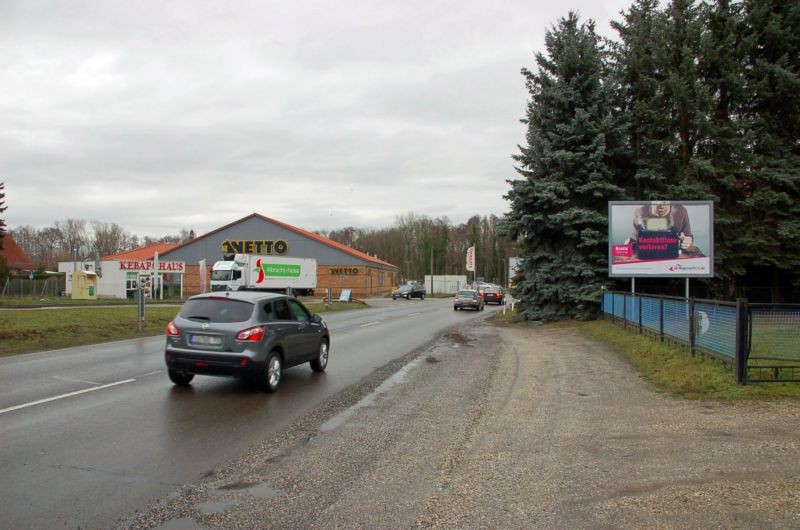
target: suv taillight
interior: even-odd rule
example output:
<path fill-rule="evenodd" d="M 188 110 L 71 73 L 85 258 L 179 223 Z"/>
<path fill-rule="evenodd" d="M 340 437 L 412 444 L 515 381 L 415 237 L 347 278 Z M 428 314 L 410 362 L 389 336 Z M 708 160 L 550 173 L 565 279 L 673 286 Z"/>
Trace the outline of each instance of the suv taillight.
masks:
<path fill-rule="evenodd" d="M 265 337 L 266 331 L 264 326 L 258 326 L 250 328 L 241 331 L 237 333 L 236 338 L 237 341 L 243 341 L 256 342 L 260 341 Z"/>
<path fill-rule="evenodd" d="M 178 327 L 173 323 L 175 322 L 170 322 L 167 327 L 166 330 L 166 334 L 169 336 L 178 336 L 180 335 L 180 331 Z"/>

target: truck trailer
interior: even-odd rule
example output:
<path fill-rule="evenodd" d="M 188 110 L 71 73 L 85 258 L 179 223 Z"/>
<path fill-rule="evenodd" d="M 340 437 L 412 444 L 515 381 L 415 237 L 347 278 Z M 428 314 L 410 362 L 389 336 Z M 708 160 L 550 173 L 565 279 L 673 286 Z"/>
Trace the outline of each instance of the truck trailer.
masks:
<path fill-rule="evenodd" d="M 315 259 L 279 257 L 263 255 L 236 254 L 233 260 L 218 261 L 214 263 L 211 276 L 211 291 L 218 291 L 255 290 L 288 293 L 303 296 L 313 296 L 317 282 L 317 264 Z"/>

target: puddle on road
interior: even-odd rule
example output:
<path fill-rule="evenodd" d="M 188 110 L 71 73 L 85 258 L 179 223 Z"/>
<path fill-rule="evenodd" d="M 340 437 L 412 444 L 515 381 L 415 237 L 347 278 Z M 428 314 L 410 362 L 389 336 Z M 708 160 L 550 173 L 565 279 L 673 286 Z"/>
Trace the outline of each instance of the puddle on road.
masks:
<path fill-rule="evenodd" d="M 254 497 L 261 499 L 266 499 L 275 498 L 280 496 L 284 493 L 282 491 L 272 488 L 267 484 L 263 483 L 251 487 L 244 491 Z"/>
<path fill-rule="evenodd" d="M 394 386 L 403 382 L 408 374 L 422 362 L 423 358 L 419 357 L 403 367 L 380 385 L 371 393 L 352 406 L 341 413 L 331 418 L 321 425 L 319 430 L 325 432 L 333 430 L 345 424 L 359 409 L 372 406 L 376 403 L 378 397 L 387 392 Z"/>
<path fill-rule="evenodd" d="M 473 339 L 469 337 L 458 331 L 452 331 L 447 334 L 444 338 L 452 342 L 455 346 L 462 345 L 472 345 Z"/>
<path fill-rule="evenodd" d="M 204 515 L 209 515 L 218 513 L 223 512 L 229 508 L 236 506 L 237 503 L 231 501 L 217 500 L 213 500 L 202 503 L 197 506 L 199 512 Z"/>
<path fill-rule="evenodd" d="M 213 496 L 221 496 L 233 491 L 239 491 L 260 499 L 264 499 L 275 498 L 283 495 L 283 491 L 271 487 L 268 483 L 256 482 L 242 482 L 222 486 L 211 490 L 210 493 Z"/>

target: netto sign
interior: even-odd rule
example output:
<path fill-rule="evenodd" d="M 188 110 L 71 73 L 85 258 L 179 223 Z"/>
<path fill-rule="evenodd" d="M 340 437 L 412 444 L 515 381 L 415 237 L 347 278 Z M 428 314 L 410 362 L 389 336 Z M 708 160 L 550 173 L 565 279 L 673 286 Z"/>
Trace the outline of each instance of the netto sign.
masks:
<path fill-rule="evenodd" d="M 343 267 L 338 268 L 330 268 L 330 275 L 357 275 L 359 272 L 357 268 Z"/>
<path fill-rule="evenodd" d="M 220 247 L 223 254 L 234 254 L 275 255 L 284 255 L 289 251 L 288 243 L 284 240 L 225 240 Z"/>

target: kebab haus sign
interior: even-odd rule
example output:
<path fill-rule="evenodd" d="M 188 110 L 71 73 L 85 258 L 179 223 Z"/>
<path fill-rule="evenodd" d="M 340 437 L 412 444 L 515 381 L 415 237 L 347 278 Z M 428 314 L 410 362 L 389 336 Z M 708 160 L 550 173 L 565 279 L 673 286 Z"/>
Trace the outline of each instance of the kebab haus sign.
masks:
<path fill-rule="evenodd" d="M 119 270 L 151 272 L 156 272 L 155 268 L 155 262 L 151 260 L 122 260 L 118 262 L 119 264 Z M 181 273 L 185 272 L 185 262 L 181 261 L 159 261 L 157 272 L 164 273 Z"/>

